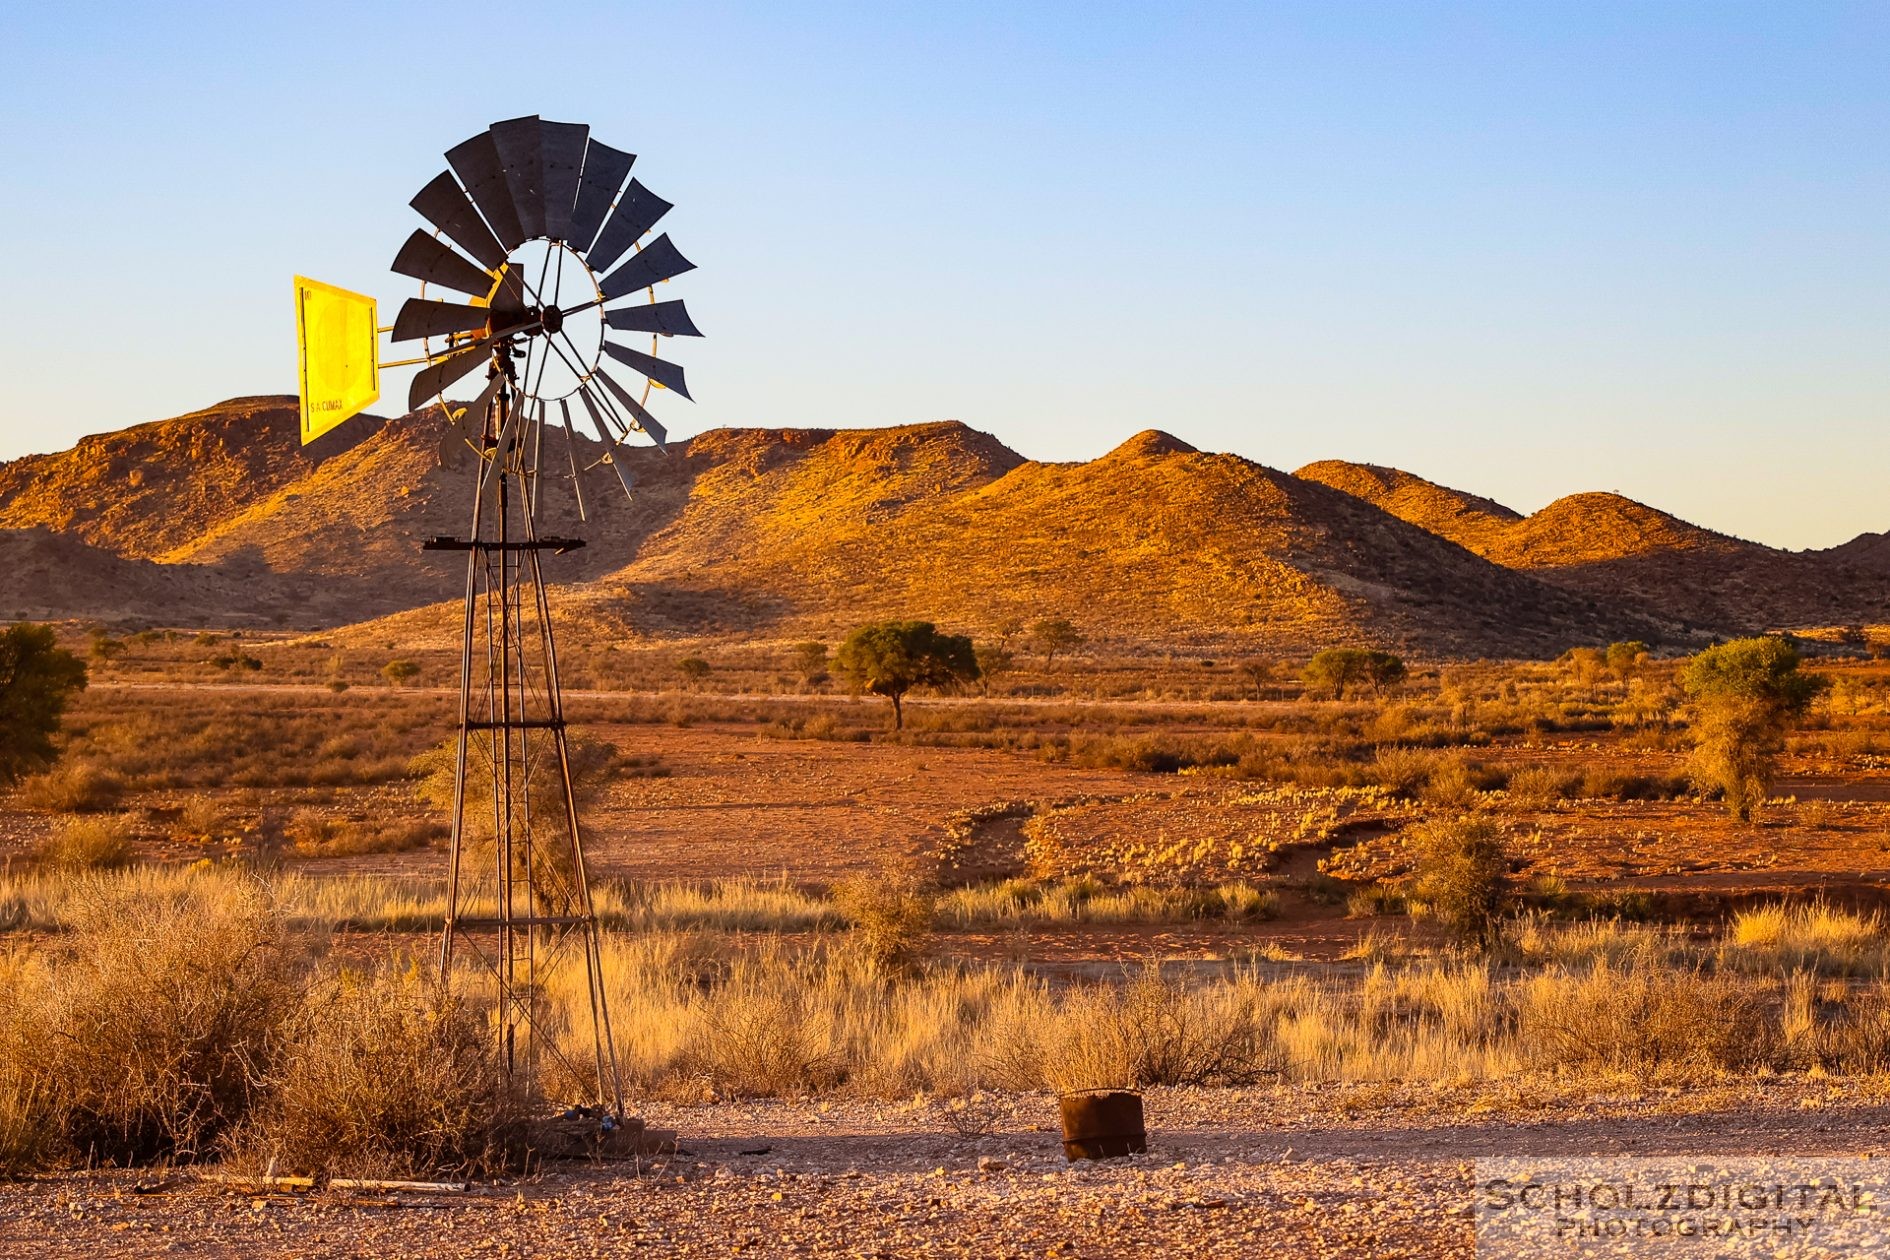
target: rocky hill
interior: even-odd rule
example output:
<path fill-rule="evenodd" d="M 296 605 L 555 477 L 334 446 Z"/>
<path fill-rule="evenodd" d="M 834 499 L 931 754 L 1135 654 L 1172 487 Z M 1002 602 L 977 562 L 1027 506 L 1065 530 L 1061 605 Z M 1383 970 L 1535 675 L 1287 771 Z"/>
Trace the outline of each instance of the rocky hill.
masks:
<path fill-rule="evenodd" d="M 589 611 L 653 633 L 836 633 L 863 617 L 913 615 L 980 630 L 1011 617 L 1067 616 L 1097 641 L 1170 647 L 1242 643 L 1287 647 L 1370 641 L 1461 653 L 1537 652 L 1613 634 L 1653 632 L 1647 619 L 1510 572 L 1348 495 L 1230 455 L 1204 454 L 1163 433 L 1145 432 L 1099 460 L 1073 464 L 1027 463 L 983 433 L 950 424 L 820 434 L 738 430 L 708 434 L 688 444 L 683 462 L 694 471 L 689 498 L 673 521 L 650 535 L 627 566 L 573 596 Z"/>
<path fill-rule="evenodd" d="M 1391 469 L 1328 460 L 1302 468 L 1298 474 L 1347 491 L 1411 522 L 1453 540 L 1504 567 L 1528 573 L 1566 589 L 1637 606 L 1687 631 L 1731 632 L 1883 621 L 1890 618 L 1890 563 L 1872 565 L 1866 536 L 1842 548 L 1810 553 L 1787 552 L 1711 531 L 1615 493 L 1585 493 L 1565 496 L 1526 518 L 1500 505 Z"/>
<path fill-rule="evenodd" d="M 464 566 L 419 548 L 426 538 L 464 533 L 476 460 L 435 410 L 390 421 L 364 415 L 302 448 L 294 397 L 233 399 L 188 415 L 83 439 L 70 450 L 0 463 L 0 528 L 46 527 L 108 553 L 235 576 L 269 573 L 312 580 L 251 586 L 252 600 L 292 599 L 287 611 L 293 624 L 352 621 L 451 596 L 463 587 Z M 549 468 L 540 517 L 542 531 L 582 535 L 599 545 L 560 559 L 562 574 L 581 579 L 615 569 L 660 513 L 661 483 L 642 502 L 630 503 L 609 467 L 591 467 L 582 477 L 589 523 L 579 522 L 562 432 L 546 434 Z M 580 438 L 579 467 L 594 464 L 604 448 Z"/>
<path fill-rule="evenodd" d="M 0 530 L 0 620 L 45 620 L 79 617 L 110 622 L 143 622 L 266 627 L 289 624 L 291 608 L 319 607 L 323 594 L 312 580 L 232 567 L 161 563 L 123 556 L 92 546 L 71 535 L 42 528 Z M 330 608 L 329 616 L 345 616 L 346 609 Z"/>
<path fill-rule="evenodd" d="M 1890 573 L 1841 555 L 1784 553 L 1700 529 L 1616 495 L 1572 495 L 1531 516 L 1390 468 L 1325 460 L 1291 475 L 1149 430 L 1092 462 L 1029 462 L 989 435 L 949 422 L 862 430 L 724 429 L 624 458 L 638 495 L 627 501 L 597 443 L 577 442 L 588 520 L 578 520 L 563 434 L 546 432 L 540 529 L 587 538 L 588 547 L 547 562 L 567 609 L 595 633 L 630 637 L 835 635 L 867 616 L 924 616 L 977 632 L 1012 617 L 1068 616 L 1096 641 L 1155 650 L 1301 649 L 1364 641 L 1447 655 L 1537 653 L 1623 636 L 1669 640 L 1742 628 L 1890 620 Z M 391 616 L 372 633 L 427 637 L 449 633 L 464 568 L 418 546 L 430 536 L 463 533 L 476 459 L 436 412 L 353 422 L 306 449 L 298 445 L 293 398 L 240 398 L 184 416 L 81 440 L 72 450 L 0 463 L 0 522 L 14 578 L 0 592 L 22 615 L 329 626 Z"/>

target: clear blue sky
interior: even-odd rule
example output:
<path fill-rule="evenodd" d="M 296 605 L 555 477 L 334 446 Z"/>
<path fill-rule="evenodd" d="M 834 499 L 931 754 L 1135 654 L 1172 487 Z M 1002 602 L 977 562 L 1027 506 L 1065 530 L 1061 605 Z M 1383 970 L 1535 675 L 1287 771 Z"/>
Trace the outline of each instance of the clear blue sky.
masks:
<path fill-rule="evenodd" d="M 290 276 L 298 271 L 399 301 L 413 290 L 386 265 L 417 219 L 405 203 L 442 166 L 442 150 L 494 120 L 522 113 L 589 122 L 600 139 L 639 152 L 638 175 L 677 206 L 665 225 L 701 269 L 674 285 L 710 338 L 680 347 L 698 403 L 662 396 L 664 418 L 682 435 L 718 425 L 853 426 L 958 417 L 1037 459 L 1091 458 L 1145 426 L 1287 469 L 1323 456 L 1393 464 L 1530 510 L 1577 489 L 1616 489 L 1710 526 L 1784 546 L 1829 545 L 1890 519 L 1890 2 L 1418 3 L 487 4 L 9 4 L 0 9 L 0 227 L 9 246 L 0 457 L 63 447 L 82 434 L 175 414 L 233 394 L 294 391 Z"/>

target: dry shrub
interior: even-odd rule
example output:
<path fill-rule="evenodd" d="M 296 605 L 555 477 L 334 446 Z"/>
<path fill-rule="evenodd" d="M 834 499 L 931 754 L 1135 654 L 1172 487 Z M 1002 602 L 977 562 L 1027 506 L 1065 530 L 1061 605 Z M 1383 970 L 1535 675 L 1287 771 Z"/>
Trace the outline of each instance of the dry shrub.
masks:
<path fill-rule="evenodd" d="M 1152 1085 L 1197 1085 L 1237 1083 L 1252 1080 L 1265 1069 L 1263 1030 L 1237 988 L 1226 986 L 1191 987 L 1165 978 L 1153 962 L 1125 985 L 1098 985 L 1071 992 L 1064 1000 L 1046 1046 L 1044 1072 L 1049 1084 L 1061 1091 L 1097 1088 L 1139 1088 Z"/>
<path fill-rule="evenodd" d="M 844 1078 L 844 1061 L 819 1015 L 820 1005 L 807 1003 L 806 993 L 768 982 L 761 976 L 746 976 L 720 987 L 702 1013 L 702 1036 L 690 1057 L 694 1066 L 720 1096 L 775 1097 L 796 1095 L 831 1087 Z"/>
<path fill-rule="evenodd" d="M 933 1106 L 935 1112 L 943 1124 L 961 1137 L 970 1138 L 984 1137 L 993 1134 L 1012 1113 L 1011 1107 L 1006 1100 L 980 1089 L 969 1094 L 938 1099 Z"/>
<path fill-rule="evenodd" d="M 230 1144 L 245 1160 L 305 1174 L 406 1178 L 489 1170 L 502 1166 L 517 1148 L 519 1111 L 513 1102 L 483 1014 L 409 970 L 363 976 L 344 974 L 315 987 L 289 1025 L 286 1046 L 269 1078 L 268 1099 Z"/>
<path fill-rule="evenodd" d="M 1692 1076 L 1768 1063 L 1776 1053 L 1776 1036 L 1763 996 L 1735 978 L 1681 969 L 1630 964 L 1619 967 L 1602 960 L 1583 972 L 1555 966 L 1521 983 L 1518 995 L 1518 1038 L 1524 1060 L 1534 1066 L 1630 1073 L 1659 1073 Z"/>
<path fill-rule="evenodd" d="M 42 1071 L 44 1030 L 40 1016 L 46 981 L 41 969 L 26 953 L 17 951 L 0 958 L 0 1179 L 22 1176 L 54 1163 L 60 1154 L 61 1125 Z"/>
<path fill-rule="evenodd" d="M 296 966 L 280 920 L 258 885 L 231 879 L 198 879 L 177 885 L 167 894 L 122 881 L 96 878 L 66 910 L 72 927 L 69 950 L 55 963 L 45 1002 L 44 1079 L 72 1146 L 83 1159 L 120 1163 L 165 1156 L 187 1158 L 201 1154 L 254 1103 L 297 997 Z"/>
<path fill-rule="evenodd" d="M 68 760 L 41 774 L 24 781 L 18 790 L 18 799 L 27 807 L 52 812 L 86 812 L 106 810 L 118 804 L 123 795 L 124 786 L 119 776 L 110 770 L 86 760 Z"/>
<path fill-rule="evenodd" d="M 40 862 L 57 870 L 72 872 L 118 868 L 128 864 L 132 856 L 131 842 L 136 830 L 136 819 L 129 813 L 109 816 L 68 818 L 61 821 L 36 852 Z"/>
<path fill-rule="evenodd" d="M 173 824 L 173 833 L 180 838 L 201 841 L 218 839 L 231 834 L 234 829 L 231 820 L 212 799 L 202 796 L 193 796 L 181 807 Z"/>
<path fill-rule="evenodd" d="M 349 818 L 325 814 L 313 809 L 301 809 L 294 813 L 285 826 L 285 835 L 295 852 L 303 856 L 331 857 L 378 853 L 404 852 L 422 848 L 448 833 L 444 825 L 430 820 Z"/>
<path fill-rule="evenodd" d="M 1827 1065 L 1853 1074 L 1879 1076 L 1890 1073 L 1890 993 L 1880 984 L 1860 993 L 1851 993 L 1843 1004 L 1841 1016 L 1820 1030 L 1818 1059 Z"/>
<path fill-rule="evenodd" d="M 1346 917 L 1351 919 L 1368 918 L 1403 913 L 1405 909 L 1405 898 L 1396 888 L 1381 882 L 1374 882 L 1348 895 L 1346 899 Z"/>
<path fill-rule="evenodd" d="M 1543 807 L 1579 794 L 1583 781 L 1581 773 L 1548 765 L 1533 765 L 1510 773 L 1506 790 L 1511 798 L 1519 803 L 1537 807 Z"/>
<path fill-rule="evenodd" d="M 842 882 L 834 888 L 834 901 L 852 929 L 854 939 L 866 959 L 876 966 L 909 966 L 921 959 L 930 943 L 937 899 L 914 871 L 886 871 L 873 876 L 859 876 Z"/>
<path fill-rule="evenodd" d="M 1409 899 L 1435 918 L 1459 940 L 1480 948 L 1491 948 L 1500 940 L 1501 918 L 1510 894 L 1508 860 L 1497 825 L 1486 817 L 1466 816 L 1456 819 L 1434 820 L 1418 825 L 1407 834 L 1417 862 Z"/>
<path fill-rule="evenodd" d="M 514 784 L 514 808 L 521 808 L 526 793 L 540 808 L 533 820 L 535 826 L 557 828 L 561 833 L 566 824 L 561 767 L 548 737 L 533 758 L 528 784 Z M 489 838 L 493 828 L 494 810 L 492 778 L 494 759 L 502 753 L 489 739 L 476 734 L 468 743 L 465 806 L 465 822 L 469 833 Z M 607 788 L 618 763 L 617 749 L 610 743 L 574 736 L 566 741 L 572 784 L 580 813 Z M 412 759 L 409 771 L 419 779 L 418 797 L 450 819 L 455 797 L 455 776 L 458 753 L 456 739 L 449 739 Z"/>

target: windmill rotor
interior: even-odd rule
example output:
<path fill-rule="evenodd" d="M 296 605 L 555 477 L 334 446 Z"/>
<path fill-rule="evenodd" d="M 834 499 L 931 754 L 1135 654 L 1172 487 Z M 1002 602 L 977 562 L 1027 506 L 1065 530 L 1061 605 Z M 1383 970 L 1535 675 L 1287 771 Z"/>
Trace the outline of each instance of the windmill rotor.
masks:
<path fill-rule="evenodd" d="M 481 354 L 508 340 L 524 352 L 514 389 L 521 405 L 579 398 L 610 463 L 631 430 L 663 440 L 647 409 L 653 391 L 668 390 L 690 398 L 683 366 L 661 355 L 663 338 L 702 336 L 681 299 L 658 300 L 656 287 L 695 268 L 666 234 L 644 240 L 673 206 L 630 174 L 636 156 L 600 143 L 583 124 L 552 122 L 533 115 L 499 122 L 446 152 L 448 168 L 431 179 L 410 202 L 433 231 L 414 230 L 395 258 L 394 270 L 422 282 L 421 294 L 404 303 L 391 329 L 394 341 L 421 341 L 421 368 L 409 385 L 408 406 L 415 411 L 437 400 L 477 367 Z M 606 357 L 643 380 L 628 390 L 602 366 Z M 647 349 L 624 336 L 649 338 Z"/>

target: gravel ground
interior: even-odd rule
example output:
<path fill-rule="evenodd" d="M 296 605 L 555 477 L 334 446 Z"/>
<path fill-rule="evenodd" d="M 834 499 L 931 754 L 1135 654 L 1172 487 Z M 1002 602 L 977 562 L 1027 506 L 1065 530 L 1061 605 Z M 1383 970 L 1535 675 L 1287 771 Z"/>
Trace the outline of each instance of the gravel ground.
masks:
<path fill-rule="evenodd" d="M 1572 1154 L 1863 1154 L 1881 1151 L 1890 1132 L 1890 1110 L 1840 1081 L 1799 1081 L 1629 1093 L 1574 1103 L 1525 1090 L 1409 1090 L 1378 1086 L 1152 1092 L 1147 1101 L 1152 1150 L 1144 1157 L 1068 1166 L 1058 1148 L 1051 1098 L 987 1099 L 979 1115 L 992 1131 L 968 1137 L 953 1131 L 936 1105 L 822 1101 L 735 1103 L 651 1109 L 651 1120 L 683 1132 L 682 1152 L 657 1163 L 570 1166 L 456 1195 L 262 1194 L 206 1181 L 194 1170 L 62 1174 L 0 1188 L 0 1256 L 65 1257 L 780 1256 L 988 1257 L 1057 1256 L 1470 1256 L 1470 1161 L 1478 1156 Z"/>

